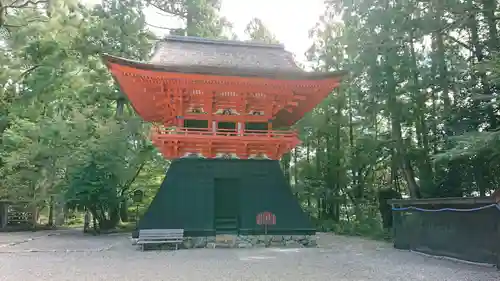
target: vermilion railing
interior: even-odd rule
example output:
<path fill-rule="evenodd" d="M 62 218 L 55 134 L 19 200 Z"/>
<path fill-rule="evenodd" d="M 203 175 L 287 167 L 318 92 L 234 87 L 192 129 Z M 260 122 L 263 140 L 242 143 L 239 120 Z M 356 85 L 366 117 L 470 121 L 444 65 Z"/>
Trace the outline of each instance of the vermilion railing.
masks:
<path fill-rule="evenodd" d="M 194 153 L 203 155 L 205 157 L 212 158 L 217 157 L 217 153 L 230 154 L 236 154 L 239 159 L 246 159 L 252 155 L 265 155 L 269 158 L 274 159 L 280 159 L 282 155 L 288 152 L 301 142 L 296 131 L 260 130 L 242 130 L 228 129 L 198 128 L 175 127 L 167 128 L 160 126 L 154 126 L 151 132 L 151 138 L 153 142 L 160 150 L 165 157 L 169 159 L 173 159 L 182 157 L 187 153 Z"/>
<path fill-rule="evenodd" d="M 209 136 L 216 137 L 240 137 L 263 138 L 297 138 L 298 136 L 297 132 L 293 130 L 286 131 L 272 130 L 237 130 L 225 129 L 197 128 L 175 127 L 171 128 L 157 127 L 153 127 L 152 132 L 152 136 L 159 137 L 167 135 L 180 135 L 192 137 L 205 137 Z"/>

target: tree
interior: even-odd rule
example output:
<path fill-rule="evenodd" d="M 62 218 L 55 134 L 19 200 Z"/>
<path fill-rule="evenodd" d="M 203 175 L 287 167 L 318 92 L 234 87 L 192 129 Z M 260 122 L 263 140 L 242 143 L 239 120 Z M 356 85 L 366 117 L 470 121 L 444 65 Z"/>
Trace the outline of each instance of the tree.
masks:
<path fill-rule="evenodd" d="M 342 86 L 296 125 L 303 143 L 281 161 L 294 193 L 321 228 L 353 234 L 382 234 L 377 196 L 382 202 L 389 194 L 413 197 L 442 197 L 488 195 L 499 183 L 498 100 L 500 69 L 498 47 L 498 2 L 490 0 L 471 0 L 440 2 L 370 0 L 350 2 L 326 1 L 324 14 L 311 31 L 312 45 L 308 53 L 309 65 L 316 71 L 347 70 L 349 74 Z M 35 200 L 40 210 L 53 203 L 53 198 L 64 196 L 70 205 L 88 207 L 104 229 L 114 227 L 124 216 L 130 192 L 138 188 L 146 190 L 147 197 L 142 207 L 146 207 L 161 182 L 168 164 L 152 146 L 147 137 L 149 127 L 138 118 L 101 61 L 100 54 L 105 53 L 141 60 L 149 55 L 154 37 L 147 29 L 148 25 L 142 11 L 146 4 L 156 6 L 165 13 L 183 20 L 185 26 L 170 33 L 224 39 L 230 26 L 219 14 L 219 1 L 205 0 L 156 0 L 147 2 L 107 0 L 95 7 L 87 8 L 68 0 L 58 0 L 36 7 L 22 4 L 27 2 L 1 2 L 0 47 L 0 165 L 0 197 Z M 247 25 L 246 34 L 253 41 L 278 44 L 275 35 L 256 17 Z"/>
<path fill-rule="evenodd" d="M 149 41 L 152 37 L 145 29 L 145 23 L 141 3 L 137 1 L 122 2 L 110 0 L 92 9 L 63 5 L 53 11 L 44 24 L 29 24 L 18 29 L 16 35 L 4 38 L 13 58 L 11 65 L 14 69 L 28 68 L 19 75 L 23 78 L 3 88 L 12 96 L 7 123 L 2 140 L 2 176 L 5 196 L 18 199 L 35 199 L 39 207 L 43 207 L 51 195 L 65 193 L 72 203 L 77 203 L 92 210 L 104 228 L 114 227 L 120 220 L 118 209 L 127 201 L 129 188 L 153 151 L 151 144 L 143 138 L 146 128 L 133 113 L 124 96 L 120 93 L 100 59 L 100 55 L 105 52 L 140 59 L 145 57 L 151 49 Z M 88 202 L 87 192 L 98 195 Z M 76 175 L 81 174 L 93 175 L 84 180 Z"/>
<path fill-rule="evenodd" d="M 257 41 L 267 43 L 275 43 L 275 44 L 279 43 L 279 42 L 275 36 L 264 24 L 261 20 L 257 18 L 253 18 L 247 25 L 245 29 L 245 31 L 246 35 L 250 37 L 250 40 L 255 41 Z"/>
<path fill-rule="evenodd" d="M 487 1 L 423 2 L 416 1 L 394 2 L 383 0 L 343 3 L 328 1 L 325 14 L 311 33 L 314 43 L 309 52 L 309 58 L 317 70 L 347 69 L 351 74 L 343 87 L 333 93 L 326 104 L 312 113 L 299 125 L 308 127 L 304 149 L 308 165 L 318 170 L 315 185 L 330 191 L 317 193 L 311 197 L 311 191 L 298 195 L 309 205 L 316 200 L 317 216 L 323 219 L 338 220 L 338 213 L 328 210 L 330 205 L 339 204 L 348 220 L 364 221 L 366 208 L 373 204 L 374 192 L 389 187 L 413 197 L 459 196 L 488 193 L 498 180 L 493 174 L 498 167 L 498 162 L 493 155 L 495 132 L 482 129 L 496 127 L 497 106 L 489 102 L 496 89 L 490 85 L 495 73 L 487 74 L 477 65 L 484 65 L 485 61 L 495 61 L 495 55 L 489 52 L 497 43 L 497 27 L 493 22 L 492 11 L 498 11 L 498 5 Z M 458 39 L 456 34 L 468 34 Z M 305 185 L 302 190 L 312 190 Z M 337 175 L 332 171 L 341 171 Z"/>
<path fill-rule="evenodd" d="M 176 29 L 177 28 L 161 27 L 160 28 L 171 30 L 169 34 L 187 36 L 194 36 L 206 38 L 226 38 L 228 32 L 230 34 L 231 24 L 226 18 L 219 16 L 220 4 L 220 0 L 149 0 L 148 4 L 163 12 L 168 16 L 180 19 L 184 22 L 184 27 Z"/>

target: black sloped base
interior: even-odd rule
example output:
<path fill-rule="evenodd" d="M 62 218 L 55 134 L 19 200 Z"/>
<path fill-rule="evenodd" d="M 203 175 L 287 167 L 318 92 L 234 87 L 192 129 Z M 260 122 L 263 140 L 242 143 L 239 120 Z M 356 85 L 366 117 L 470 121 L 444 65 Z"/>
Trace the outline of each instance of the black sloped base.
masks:
<path fill-rule="evenodd" d="M 273 235 L 312 235 L 316 232 L 307 215 L 303 212 L 291 190 L 283 174 L 278 161 L 273 160 L 195 159 L 190 158 L 173 161 L 159 190 L 147 211 L 139 223 L 138 229 L 184 229 L 184 235 L 192 237 L 201 236 L 213 236 L 222 231 L 222 224 L 225 232 L 231 232 L 243 235 L 259 235 L 264 234 L 264 226 L 257 225 L 256 217 L 259 213 L 267 211 L 273 213 L 276 217 L 276 224 L 268 226 L 267 233 Z"/>

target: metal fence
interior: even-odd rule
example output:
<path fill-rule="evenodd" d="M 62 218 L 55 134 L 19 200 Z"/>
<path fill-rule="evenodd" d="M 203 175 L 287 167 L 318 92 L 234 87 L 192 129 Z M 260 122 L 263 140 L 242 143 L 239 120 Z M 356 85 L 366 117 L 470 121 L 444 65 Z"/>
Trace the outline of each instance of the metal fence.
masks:
<path fill-rule="evenodd" d="M 392 206 L 393 214 L 394 248 L 411 250 L 437 256 L 444 256 L 472 262 L 491 264 L 500 268 L 500 205 L 495 203 L 492 198 L 442 198 L 438 199 L 398 200 L 388 200 Z"/>

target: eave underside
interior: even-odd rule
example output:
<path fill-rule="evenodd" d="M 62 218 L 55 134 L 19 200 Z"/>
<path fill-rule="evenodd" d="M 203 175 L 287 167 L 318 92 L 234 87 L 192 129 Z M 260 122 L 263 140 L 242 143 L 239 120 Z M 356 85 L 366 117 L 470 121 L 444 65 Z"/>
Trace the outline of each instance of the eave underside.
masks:
<path fill-rule="evenodd" d="M 167 101 L 165 97 L 165 92 L 180 91 L 231 92 L 248 92 L 268 94 L 279 98 L 287 94 L 295 97 L 295 101 L 287 102 L 294 105 L 272 113 L 273 127 L 291 126 L 302 118 L 304 114 L 310 111 L 328 95 L 332 90 L 338 86 L 342 77 L 343 72 L 327 73 L 311 73 L 307 72 L 271 73 L 260 72 L 256 69 L 241 70 L 236 71 L 231 69 L 208 67 L 169 67 L 137 62 L 110 56 L 105 56 L 106 63 L 122 90 L 126 94 L 139 115 L 149 122 L 163 122 L 162 118 L 165 116 L 165 110 L 174 110 L 179 107 L 178 102 L 171 98 Z"/>

